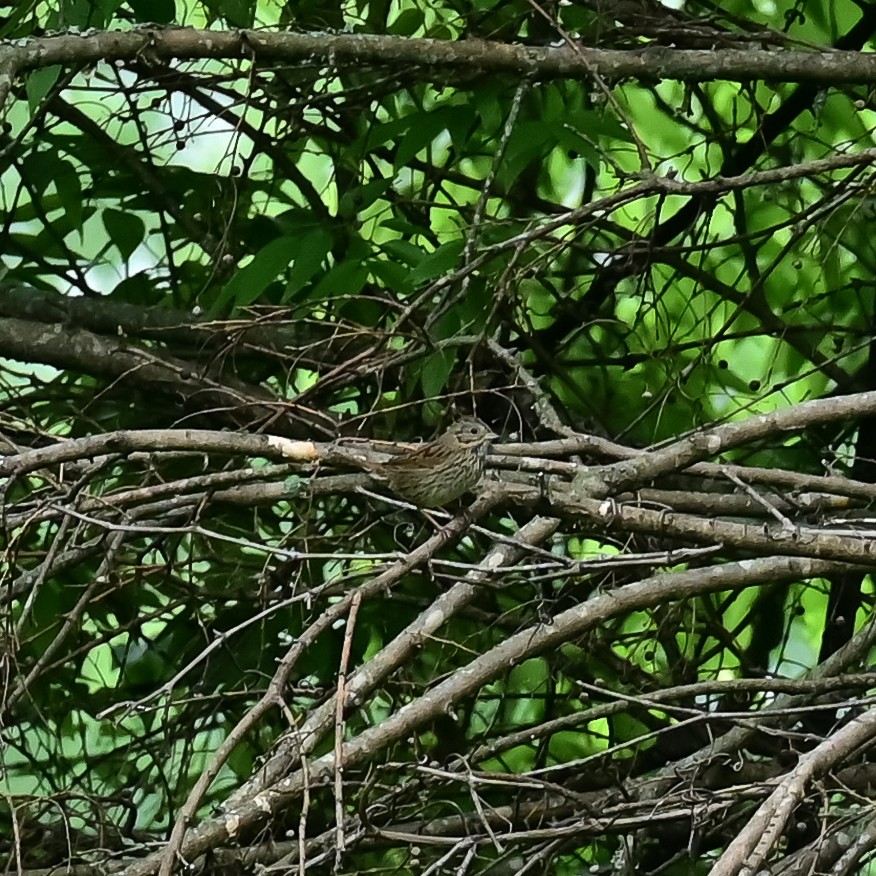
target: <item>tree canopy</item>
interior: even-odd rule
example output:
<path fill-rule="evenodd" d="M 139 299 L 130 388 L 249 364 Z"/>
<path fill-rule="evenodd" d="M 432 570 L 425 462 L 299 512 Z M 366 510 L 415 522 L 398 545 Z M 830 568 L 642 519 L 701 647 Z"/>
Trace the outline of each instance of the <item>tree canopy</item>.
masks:
<path fill-rule="evenodd" d="M 871 506 L 876 496 L 875 261 L 876 3 L 616 0 L 370 0 L 74 0 L 0 5 L 0 195 L 2 202 L 0 301 L 0 846 L 6 873 L 321 873 L 867 873 L 874 851 L 870 786 L 876 736 Z M 381 466 L 473 415 L 496 433 L 478 488 L 440 509 L 417 508 L 393 490 Z"/>

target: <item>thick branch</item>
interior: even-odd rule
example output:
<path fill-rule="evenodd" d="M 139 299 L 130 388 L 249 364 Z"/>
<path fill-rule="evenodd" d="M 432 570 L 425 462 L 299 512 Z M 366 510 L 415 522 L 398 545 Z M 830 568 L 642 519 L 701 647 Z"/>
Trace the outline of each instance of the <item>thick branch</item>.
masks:
<path fill-rule="evenodd" d="M 50 37 L 0 47 L 0 69 L 13 73 L 59 64 L 92 64 L 99 61 L 141 59 L 160 61 L 182 58 L 234 59 L 244 57 L 335 67 L 376 66 L 460 71 L 464 73 L 534 75 L 541 79 L 602 77 L 611 80 L 632 78 L 648 80 L 675 79 L 691 82 L 722 80 L 742 82 L 761 79 L 777 82 L 809 82 L 827 86 L 874 82 L 876 78 L 876 55 L 853 52 L 829 51 L 697 50 L 651 47 L 634 50 L 610 50 L 582 47 L 538 47 L 473 40 L 455 42 L 362 34 L 315 34 L 256 31 L 209 31 L 185 28 L 165 29 L 150 27 L 131 31 Z"/>

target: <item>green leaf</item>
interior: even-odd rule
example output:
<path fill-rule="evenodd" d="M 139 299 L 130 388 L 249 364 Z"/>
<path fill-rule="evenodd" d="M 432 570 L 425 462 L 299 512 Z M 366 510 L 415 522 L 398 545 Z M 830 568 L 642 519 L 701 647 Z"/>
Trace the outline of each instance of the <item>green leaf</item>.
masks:
<path fill-rule="evenodd" d="M 361 291 L 368 277 L 369 269 L 361 259 L 351 259 L 335 265 L 320 281 L 309 297 L 313 299 L 327 298 L 339 295 L 354 295 Z"/>
<path fill-rule="evenodd" d="M 521 123 L 511 135 L 497 178 L 504 186 L 510 186 L 528 165 L 542 158 L 555 143 L 555 135 L 552 126 L 546 124 L 542 121 Z"/>
<path fill-rule="evenodd" d="M 381 247 L 386 253 L 392 257 L 392 262 L 396 263 L 400 262 L 414 268 L 421 263 L 426 255 L 424 250 L 406 240 L 398 239 L 393 239 L 382 244 Z"/>
<path fill-rule="evenodd" d="M 154 306 L 160 303 L 163 297 L 162 293 L 150 277 L 147 271 L 141 271 L 126 278 L 118 283 L 112 293 L 113 299 L 143 306 Z"/>
<path fill-rule="evenodd" d="M 441 394 L 444 389 L 456 359 L 456 349 L 451 349 L 437 350 L 428 356 L 424 361 L 421 368 L 420 379 L 425 398 L 434 398 Z"/>
<path fill-rule="evenodd" d="M 319 270 L 331 249 L 333 241 L 332 235 L 324 229 L 317 229 L 305 235 L 300 239 L 283 297 L 284 302 L 293 299 L 296 295 Z"/>
<path fill-rule="evenodd" d="M 73 159 L 76 164 L 81 164 L 89 168 L 93 172 L 94 178 L 93 183 L 96 187 L 102 182 L 115 178 L 119 171 L 115 166 L 111 175 L 107 173 L 107 158 L 106 153 L 92 138 L 75 134 L 63 134 L 47 131 L 41 138 L 46 145 L 51 145 L 52 149 Z M 130 187 L 125 188 L 120 191 L 116 184 L 116 195 L 130 193 Z M 172 169 L 166 167 L 165 171 L 169 173 Z"/>
<path fill-rule="evenodd" d="M 456 265 L 465 244 L 464 240 L 456 239 L 440 246 L 433 252 L 428 255 L 412 270 L 409 278 L 411 283 L 416 284 L 443 275 Z"/>
<path fill-rule="evenodd" d="M 98 11 L 99 10 L 103 17 L 103 24 L 97 25 L 99 24 L 92 25 L 98 27 L 103 26 L 112 19 L 116 11 L 122 4 L 123 0 L 99 0 L 95 5 Z"/>
<path fill-rule="evenodd" d="M 57 81 L 62 69 L 58 64 L 32 71 L 27 77 L 25 84 L 25 89 L 31 116 L 35 112 Z"/>
<path fill-rule="evenodd" d="M 241 781 L 250 776 L 255 763 L 254 754 L 252 748 L 242 745 L 236 745 L 229 755 L 226 762 L 227 766 L 234 774 Z"/>
<path fill-rule="evenodd" d="M 97 4 L 92 0 L 66 0 L 62 3 L 50 4 L 51 12 L 47 20 L 50 28 L 55 29 L 77 28 L 84 29 L 93 27 L 98 28 L 104 27 L 108 20 L 102 8 L 102 4 Z"/>
<path fill-rule="evenodd" d="M 52 210 L 51 221 L 45 225 L 39 235 L 51 237 L 61 240 L 72 231 L 81 229 L 85 213 L 79 176 L 73 163 L 61 158 L 53 147 L 45 150 L 29 154 L 22 162 L 22 173 L 33 180 L 49 181 L 54 184 L 57 194 L 57 199 L 43 196 L 40 201 L 40 210 L 33 212 L 33 218 L 40 218 L 40 211 L 45 215 L 47 211 Z M 15 212 L 17 221 L 25 221 L 30 209 Z"/>
<path fill-rule="evenodd" d="M 567 31 L 576 31 L 583 34 L 591 34 L 599 27 L 599 16 L 594 10 L 578 6 L 573 6 L 569 4 L 564 6 L 559 12 L 560 22 L 563 28 Z"/>
<path fill-rule="evenodd" d="M 396 262 L 383 259 L 374 259 L 370 265 L 370 272 L 373 277 L 381 282 L 386 288 L 391 290 L 397 295 L 406 295 L 414 291 L 409 279 L 409 271 L 402 265 Z"/>
<path fill-rule="evenodd" d="M 174 0 L 127 0 L 127 4 L 134 14 L 138 22 L 170 23 L 174 20 L 176 13 L 176 8 Z"/>
<path fill-rule="evenodd" d="M 469 142 L 469 134 L 475 121 L 475 114 L 473 108 L 453 105 L 439 107 L 429 112 L 412 114 L 406 118 L 408 128 L 401 141 L 394 157 L 394 166 L 398 168 L 404 166 L 414 158 L 418 152 L 430 145 L 443 132 L 448 132 L 455 148 L 461 148 Z"/>
<path fill-rule="evenodd" d="M 283 487 L 284 491 L 284 498 L 290 498 L 298 495 L 305 489 L 309 482 L 306 478 L 293 474 L 285 478 Z"/>
<path fill-rule="evenodd" d="M 73 164 L 65 160 L 59 160 L 57 169 L 54 179 L 55 186 L 67 217 L 74 228 L 81 231 L 83 218 L 83 209 L 81 183 Z"/>
<path fill-rule="evenodd" d="M 234 27 L 252 27 L 254 22 L 255 6 L 254 0 L 223 0 L 213 5 L 220 16 L 226 20 L 228 24 Z"/>
<path fill-rule="evenodd" d="M 407 120 L 410 117 L 406 116 L 401 118 L 393 119 L 387 122 L 370 125 L 361 148 L 371 151 L 384 144 L 394 140 L 405 131 L 409 128 Z"/>
<path fill-rule="evenodd" d="M 259 250 L 248 264 L 237 271 L 221 292 L 216 305 L 221 308 L 231 304 L 236 308 L 247 306 L 257 300 L 266 288 L 289 264 L 301 239 L 284 236 L 271 241 Z"/>
<path fill-rule="evenodd" d="M 402 11 L 388 27 L 388 31 L 393 34 L 400 36 L 412 36 L 423 27 L 425 19 L 424 13 L 421 9 L 413 7 Z"/>
<path fill-rule="evenodd" d="M 467 294 L 450 312 L 454 313 L 459 320 L 460 326 L 465 333 L 475 333 L 480 331 L 484 328 L 493 304 L 493 294 L 487 287 L 482 279 L 474 278 L 468 287 Z M 440 320 L 436 330 L 441 324 Z"/>
<path fill-rule="evenodd" d="M 342 216 L 353 216 L 370 206 L 392 186 L 392 179 L 378 179 L 357 187 L 345 193 L 340 199 L 338 213 Z"/>
<path fill-rule="evenodd" d="M 387 306 L 381 302 L 362 296 L 357 296 L 349 299 L 341 304 L 338 310 L 340 317 L 361 326 L 373 327 L 382 324 L 387 314 Z"/>
<path fill-rule="evenodd" d="M 112 209 L 105 209 L 102 214 L 102 221 L 111 241 L 119 251 L 123 259 L 127 261 L 139 245 L 143 242 L 145 235 L 145 225 L 142 219 L 135 213 Z"/>
<path fill-rule="evenodd" d="M 459 307 L 456 306 L 443 313 L 436 321 L 432 329 L 432 337 L 438 340 L 445 340 L 451 338 L 460 332 L 461 326 Z"/>
<path fill-rule="evenodd" d="M 416 224 L 406 218 L 399 217 L 389 218 L 382 222 L 382 226 L 388 230 L 397 232 L 402 235 L 408 237 L 419 235 L 428 230 L 430 226 L 424 213 L 422 222 Z"/>
<path fill-rule="evenodd" d="M 588 165 L 597 170 L 600 166 L 600 157 L 598 151 L 594 148 L 593 144 L 575 130 L 571 129 L 564 124 L 555 124 L 553 128 L 557 143 L 570 153 L 569 157 L 575 158 L 579 157 L 584 159 Z"/>

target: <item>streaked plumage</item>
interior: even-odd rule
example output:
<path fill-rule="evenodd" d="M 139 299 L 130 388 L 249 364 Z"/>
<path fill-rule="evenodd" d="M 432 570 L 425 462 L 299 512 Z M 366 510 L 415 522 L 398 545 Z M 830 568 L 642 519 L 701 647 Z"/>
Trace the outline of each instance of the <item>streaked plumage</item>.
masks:
<path fill-rule="evenodd" d="M 483 473 L 490 442 L 497 437 L 479 418 L 465 417 L 456 422 L 434 441 L 382 463 L 368 465 L 369 469 L 385 477 L 392 490 L 408 502 L 426 508 L 443 506 L 470 491 L 478 484 Z"/>

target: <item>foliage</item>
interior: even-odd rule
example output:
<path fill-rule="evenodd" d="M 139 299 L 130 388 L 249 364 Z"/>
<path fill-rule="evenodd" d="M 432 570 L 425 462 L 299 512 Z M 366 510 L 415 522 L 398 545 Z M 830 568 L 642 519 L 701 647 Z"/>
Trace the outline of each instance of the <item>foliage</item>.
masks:
<path fill-rule="evenodd" d="M 316 872 L 574 873 L 617 865 L 636 872 L 734 872 L 734 861 L 786 869 L 868 859 L 866 794 L 872 550 L 865 510 L 874 496 L 874 378 L 873 95 L 866 77 L 827 78 L 830 61 L 850 64 L 876 35 L 876 6 L 826 0 L 784 8 L 690 0 L 678 11 L 647 0 L 608 4 L 480 0 L 470 3 L 205 0 L 186 2 L 72 2 L 4 6 L 1 39 L 3 250 L 0 333 L 3 454 L 3 575 L 0 602 L 0 844 L 12 872 L 69 864 L 136 873 L 168 872 L 176 852 L 209 872 L 251 872 L 255 863 Z M 482 494 L 448 517 L 405 506 L 359 463 L 434 434 L 471 412 L 500 434 Z M 802 770 L 819 777 L 756 857 L 757 818 Z M 652 60 L 648 76 L 606 75 L 595 48 Z M 811 77 L 775 79 L 761 65 L 809 52 Z M 734 54 L 748 63 L 745 74 L 708 75 L 703 66 Z M 278 31 L 301 37 L 293 49 L 258 41 Z"/>

